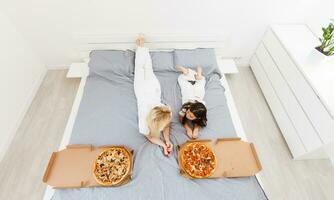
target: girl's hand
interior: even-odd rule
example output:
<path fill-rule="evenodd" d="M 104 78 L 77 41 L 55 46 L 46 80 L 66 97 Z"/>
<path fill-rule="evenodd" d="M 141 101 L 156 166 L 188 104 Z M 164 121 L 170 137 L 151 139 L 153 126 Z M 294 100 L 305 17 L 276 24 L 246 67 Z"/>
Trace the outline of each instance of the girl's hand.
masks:
<path fill-rule="evenodd" d="M 186 128 L 186 132 L 187 136 L 191 139 L 193 139 L 193 131 L 189 128 L 190 129 Z"/>
<path fill-rule="evenodd" d="M 199 134 L 199 127 L 197 126 L 196 125 L 193 131 L 192 137 L 193 139 L 197 139 Z"/>

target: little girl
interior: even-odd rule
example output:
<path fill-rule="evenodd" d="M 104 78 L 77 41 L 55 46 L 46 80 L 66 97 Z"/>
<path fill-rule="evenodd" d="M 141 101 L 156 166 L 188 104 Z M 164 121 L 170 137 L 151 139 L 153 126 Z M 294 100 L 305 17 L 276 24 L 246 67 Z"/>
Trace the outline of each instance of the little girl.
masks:
<path fill-rule="evenodd" d="M 161 103 L 161 89 L 160 84 L 153 72 L 152 63 L 148 48 L 144 48 L 144 39 L 141 35 L 136 41 L 137 47 L 135 61 L 134 87 L 134 91 L 137 99 L 138 115 L 139 132 L 145 135 L 148 140 L 153 143 L 163 147 L 165 155 L 171 155 L 173 148 L 169 135 L 170 130 L 169 125 L 171 121 L 172 115 L 171 108 L 168 106 Z M 162 130 L 165 142 L 160 139 L 160 133 Z"/>
<path fill-rule="evenodd" d="M 205 79 L 202 75 L 201 67 L 197 66 L 196 72 L 188 68 L 180 66 L 176 66 L 178 70 L 183 73 L 178 77 L 178 82 L 180 86 L 181 90 L 182 100 L 182 107 L 180 113 L 179 111 L 180 120 L 184 127 L 189 138 L 194 139 L 198 137 L 200 127 L 205 127 L 207 124 L 207 116 L 206 118 L 207 111 L 204 100 L 205 90 L 205 83 L 206 83 Z"/>

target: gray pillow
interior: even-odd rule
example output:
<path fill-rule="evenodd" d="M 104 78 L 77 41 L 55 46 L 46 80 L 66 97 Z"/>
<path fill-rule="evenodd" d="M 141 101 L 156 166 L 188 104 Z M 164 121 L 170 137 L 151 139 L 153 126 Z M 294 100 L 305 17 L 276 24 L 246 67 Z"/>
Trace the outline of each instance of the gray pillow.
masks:
<path fill-rule="evenodd" d="M 159 51 L 161 52 L 152 52 L 150 53 L 152 61 L 153 69 L 155 71 L 175 71 L 174 56 L 174 52 L 165 52 Z"/>
<path fill-rule="evenodd" d="M 205 74 L 210 74 L 214 72 L 220 73 L 216 60 L 216 57 L 214 49 L 206 48 L 200 48 L 196 49 L 178 49 L 174 51 L 174 61 L 175 65 L 179 65 L 195 69 L 198 64 L 202 67 L 204 75 Z"/>
<path fill-rule="evenodd" d="M 203 73 L 207 75 L 217 71 L 219 75 L 220 74 L 219 70 L 217 66 L 215 53 L 213 49 L 198 48 L 200 49 L 179 49 L 172 52 L 151 52 L 152 63 L 154 71 L 158 72 L 169 71 L 176 71 L 175 65 L 181 65 L 187 67 L 194 68 L 199 64 L 203 69 Z M 123 76 L 132 77 L 134 73 L 134 68 L 135 52 L 129 50 L 125 51 L 121 50 L 95 50 L 90 53 L 90 60 L 89 64 L 90 72 L 90 76 L 95 74 L 109 78 L 113 76 Z"/>
<path fill-rule="evenodd" d="M 104 76 L 108 76 L 108 74 L 124 76 L 133 76 L 134 70 L 134 58 L 135 54 L 134 52 L 129 50 L 125 51 L 119 50 L 95 50 L 90 53 L 90 60 L 88 65 L 90 69 L 90 74 L 96 74 Z"/>

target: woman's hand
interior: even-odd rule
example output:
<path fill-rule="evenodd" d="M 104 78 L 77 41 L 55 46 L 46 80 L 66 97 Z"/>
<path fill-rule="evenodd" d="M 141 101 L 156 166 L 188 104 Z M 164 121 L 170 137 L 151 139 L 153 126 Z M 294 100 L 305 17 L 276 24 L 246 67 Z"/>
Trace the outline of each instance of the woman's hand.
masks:
<path fill-rule="evenodd" d="M 156 144 L 162 147 L 164 151 L 164 155 L 168 156 L 169 154 L 167 146 L 162 140 L 159 139 L 161 138 L 154 137 L 150 135 L 147 135 L 146 137 L 151 143 Z"/>
<path fill-rule="evenodd" d="M 173 150 L 173 145 L 170 141 L 170 127 L 169 125 L 167 126 L 163 129 L 163 136 L 165 141 L 164 145 L 166 146 L 167 154 L 164 155 L 170 156 Z M 165 148 L 164 149 L 165 151 Z"/>
<path fill-rule="evenodd" d="M 167 145 L 163 145 L 162 148 L 163 146 L 164 154 L 165 156 L 169 156 L 169 153 Z"/>
<path fill-rule="evenodd" d="M 170 141 L 166 141 L 166 145 L 168 154 L 169 157 L 173 151 L 173 145 Z"/>

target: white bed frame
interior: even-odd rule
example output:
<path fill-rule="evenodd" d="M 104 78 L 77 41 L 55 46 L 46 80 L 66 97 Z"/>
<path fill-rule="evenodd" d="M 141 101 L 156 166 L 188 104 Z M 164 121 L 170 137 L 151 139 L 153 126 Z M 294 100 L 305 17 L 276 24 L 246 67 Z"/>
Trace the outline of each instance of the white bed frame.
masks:
<path fill-rule="evenodd" d="M 64 133 L 59 149 L 60 150 L 65 148 L 68 144 L 71 136 L 72 130 L 83 94 L 84 88 L 88 74 L 89 74 L 88 69 L 89 54 L 92 50 L 113 49 L 123 50 L 130 49 L 135 49 L 134 38 L 136 38 L 136 34 L 132 34 L 128 35 L 82 35 L 78 36 L 79 49 L 82 57 L 85 62 L 81 63 L 75 63 L 76 67 L 71 67 L 71 68 L 67 76 L 68 78 L 75 77 L 81 77 L 80 83 L 72 108 Z M 162 35 L 154 34 L 156 35 L 149 36 L 145 35 L 146 41 L 145 46 L 149 47 L 151 51 L 170 51 L 174 49 L 183 49 L 206 48 L 214 48 L 217 56 L 217 63 L 221 63 L 222 54 L 225 45 L 224 36 L 218 35 L 194 35 L 190 36 L 170 35 Z M 224 73 L 221 82 L 225 89 L 225 93 L 232 120 L 236 130 L 237 135 L 245 141 L 247 141 L 247 139 L 242 125 L 228 84 Z M 44 200 L 51 200 L 55 190 L 51 187 L 47 186 L 43 199 Z M 262 188 L 264 188 L 258 175 L 256 176 Z M 224 72 L 223 66 L 219 66 L 220 70 Z"/>

